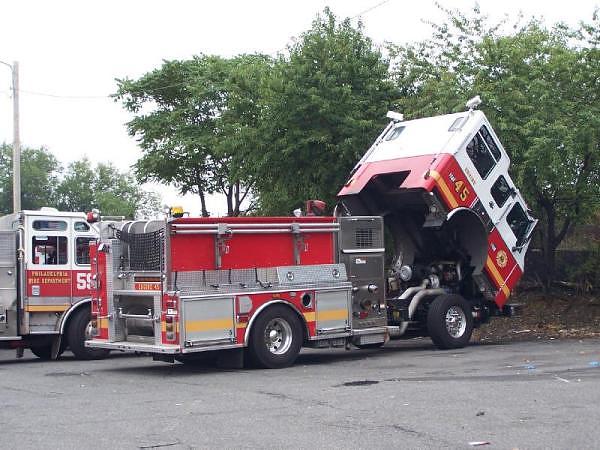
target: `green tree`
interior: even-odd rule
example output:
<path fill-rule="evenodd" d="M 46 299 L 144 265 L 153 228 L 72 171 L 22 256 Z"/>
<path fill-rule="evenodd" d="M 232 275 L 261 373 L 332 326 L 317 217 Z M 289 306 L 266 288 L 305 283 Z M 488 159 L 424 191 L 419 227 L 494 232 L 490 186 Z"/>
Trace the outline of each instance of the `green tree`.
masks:
<path fill-rule="evenodd" d="M 60 168 L 58 161 L 46 148 L 25 148 L 21 150 L 21 209 L 38 209 L 44 206 L 52 206 L 54 191 L 57 184 L 57 179 Z M 0 214 L 5 214 L 13 211 L 12 145 L 1 144 L 0 149 Z"/>
<path fill-rule="evenodd" d="M 70 163 L 56 190 L 55 195 L 57 207 L 61 210 L 70 211 L 89 211 L 95 208 L 99 209 L 103 215 L 109 215 L 124 216 L 130 218 L 144 216 L 148 217 L 160 213 L 160 202 L 156 194 L 143 191 L 132 175 L 122 173 L 110 164 L 100 163 L 95 166 L 86 158 Z"/>
<path fill-rule="evenodd" d="M 257 128 L 260 114 L 258 101 L 262 82 L 271 65 L 270 58 L 260 55 L 243 55 L 228 59 L 216 56 L 201 55 L 185 61 L 165 61 L 161 67 L 135 80 L 118 80 L 119 87 L 116 97 L 136 117 L 127 124 L 130 134 L 137 137 L 144 154 L 136 164 L 136 173 L 140 180 L 171 183 L 183 193 L 195 193 L 200 197 L 203 217 L 209 215 L 206 205 L 206 194 L 223 193 L 227 200 L 228 215 L 239 215 L 242 202 L 248 197 L 254 183 L 252 173 L 245 168 L 245 156 L 259 150 L 266 142 L 258 135 Z"/>
<path fill-rule="evenodd" d="M 471 15 L 447 10 L 448 22 L 433 26 L 433 36 L 425 41 L 394 49 L 397 63 L 394 74 L 403 94 L 398 101 L 408 114 L 424 115 L 462 110 L 465 100 L 478 93 L 483 99 L 482 107 L 494 126 L 511 157 L 518 184 L 542 221 L 539 227 L 546 264 L 546 286 L 552 283 L 555 263 L 555 250 L 573 225 L 584 222 L 597 208 L 600 195 L 600 73 L 599 25 L 597 13 L 591 23 L 582 25 L 577 31 L 560 24 L 550 28 L 535 19 L 523 24 L 517 23 L 506 33 L 502 23 L 491 26 L 477 8 Z"/>
<path fill-rule="evenodd" d="M 328 8 L 314 20 L 311 29 L 302 34 L 288 49 L 287 55 L 281 55 L 271 71 L 262 98 L 262 136 L 267 142 L 262 151 L 252 153 L 246 160 L 254 174 L 260 209 L 263 213 L 287 214 L 308 198 L 319 198 L 333 203 L 337 193 L 347 178 L 351 169 L 375 138 L 386 121 L 385 115 L 397 94 L 388 72 L 389 62 L 363 32 L 362 23 L 355 28 L 348 19 L 339 22 Z"/>

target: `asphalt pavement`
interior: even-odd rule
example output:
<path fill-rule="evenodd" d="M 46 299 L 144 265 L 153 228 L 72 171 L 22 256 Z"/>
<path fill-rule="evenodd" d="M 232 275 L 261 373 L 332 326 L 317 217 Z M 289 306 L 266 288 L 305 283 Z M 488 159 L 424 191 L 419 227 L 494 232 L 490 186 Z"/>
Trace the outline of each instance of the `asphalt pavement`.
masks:
<path fill-rule="evenodd" d="M 293 367 L 280 370 L 222 370 L 208 364 L 200 366 L 154 362 L 150 357 L 119 353 L 103 361 L 77 361 L 67 352 L 60 361 L 43 362 L 26 350 L 24 359 L 14 360 L 14 352 L 0 351 L 0 387 L 3 392 L 0 413 L 1 447 L 9 449 L 68 448 L 167 448 L 381 448 L 582 449 L 600 448 L 600 340 L 550 340 L 500 345 L 473 345 L 457 351 L 437 351 L 426 338 L 409 341 L 395 341 L 378 350 L 304 350 Z"/>

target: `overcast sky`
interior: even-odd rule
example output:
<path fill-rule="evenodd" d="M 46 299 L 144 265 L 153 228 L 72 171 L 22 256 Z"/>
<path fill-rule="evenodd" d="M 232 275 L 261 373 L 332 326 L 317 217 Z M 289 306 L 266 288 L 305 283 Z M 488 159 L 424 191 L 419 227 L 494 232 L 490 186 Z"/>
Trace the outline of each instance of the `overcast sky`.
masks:
<path fill-rule="evenodd" d="M 128 136 L 124 125 L 130 118 L 118 104 L 106 97 L 116 91 L 115 78 L 137 77 L 159 66 L 163 59 L 182 59 L 201 53 L 228 56 L 244 53 L 262 52 L 274 55 L 285 47 L 293 37 L 308 29 L 315 15 L 328 4 L 339 18 L 361 16 L 367 33 L 377 44 L 386 41 L 401 43 L 426 38 L 431 29 L 422 20 L 437 20 L 442 16 L 432 0 L 377 0 L 231 1 L 135 0 L 42 1 L 21 0 L 0 2 L 0 60 L 6 62 L 19 61 L 21 100 L 21 142 L 30 147 L 46 146 L 65 165 L 86 155 L 93 161 L 112 162 L 122 170 L 128 170 L 141 153 L 133 139 Z M 500 18 L 505 14 L 515 17 L 521 10 L 527 18 L 533 15 L 544 18 L 549 24 L 561 20 L 575 26 L 580 20 L 589 21 L 599 0 L 572 0 L 568 3 L 544 0 L 480 0 L 481 9 L 493 18 Z M 12 122 L 11 77 L 9 68 L 0 65 L 0 142 L 12 143 Z M 162 199 L 168 204 L 183 204 L 193 215 L 199 212 L 199 201 L 190 197 L 180 201 L 174 190 L 161 188 Z M 439 0 L 445 7 L 471 9 L 476 2 L 469 0 Z M 222 213 L 226 208 L 219 202 L 212 202 L 211 213 Z"/>

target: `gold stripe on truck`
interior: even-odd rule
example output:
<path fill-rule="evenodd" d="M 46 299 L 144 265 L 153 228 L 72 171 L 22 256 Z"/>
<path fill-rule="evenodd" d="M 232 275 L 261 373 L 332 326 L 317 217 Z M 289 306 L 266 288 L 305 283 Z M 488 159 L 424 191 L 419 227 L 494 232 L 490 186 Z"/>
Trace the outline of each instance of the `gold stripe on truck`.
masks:
<path fill-rule="evenodd" d="M 61 305 L 28 305 L 24 308 L 26 312 L 63 312 L 70 308 L 71 304 L 63 304 Z"/>
<path fill-rule="evenodd" d="M 501 290 L 503 291 L 507 298 L 510 294 L 510 290 L 507 286 L 501 275 L 490 257 L 488 256 L 486 263 L 486 267 L 494 279 L 499 285 Z"/>
<path fill-rule="evenodd" d="M 451 209 L 458 207 L 458 203 L 448 186 L 443 178 L 437 171 L 431 170 L 430 173 L 431 177 L 434 178 L 442 193 L 442 194 L 450 205 Z"/>
<path fill-rule="evenodd" d="M 186 333 L 228 329 L 233 327 L 233 318 L 225 318 L 221 319 L 204 320 L 190 321 L 185 321 L 185 329 Z"/>
<path fill-rule="evenodd" d="M 317 321 L 343 320 L 348 319 L 348 309 L 339 309 L 337 310 L 331 310 L 317 311 Z"/>

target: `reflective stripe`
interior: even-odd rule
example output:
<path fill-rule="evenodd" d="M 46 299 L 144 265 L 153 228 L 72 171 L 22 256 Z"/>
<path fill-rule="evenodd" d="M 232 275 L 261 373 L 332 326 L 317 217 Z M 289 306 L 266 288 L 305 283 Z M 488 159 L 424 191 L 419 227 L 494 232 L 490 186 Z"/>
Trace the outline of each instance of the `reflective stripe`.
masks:
<path fill-rule="evenodd" d="M 63 312 L 70 308 L 71 304 L 65 304 L 61 305 L 30 305 L 26 306 L 25 311 L 28 312 Z"/>
<path fill-rule="evenodd" d="M 317 320 L 319 321 L 342 320 L 346 320 L 348 317 L 348 309 L 339 309 L 337 310 L 324 310 L 326 311 L 321 310 L 317 311 Z"/>
<path fill-rule="evenodd" d="M 303 314 L 306 321 L 309 322 L 314 322 L 316 319 L 316 313 L 314 312 L 307 312 Z"/>
<path fill-rule="evenodd" d="M 435 180 L 447 202 L 449 203 L 451 208 L 455 208 L 458 207 L 458 203 L 445 181 L 437 171 L 431 170 L 429 175 Z"/>
<path fill-rule="evenodd" d="M 486 263 L 486 267 L 491 275 L 497 283 L 507 298 L 510 294 L 510 289 L 506 286 L 506 282 L 503 279 L 501 275 L 490 257 L 488 256 Z"/>
<path fill-rule="evenodd" d="M 221 319 L 206 320 L 192 321 L 185 321 L 185 330 L 187 333 L 192 332 L 206 331 L 215 330 L 220 330 L 232 328 L 233 324 L 233 318 L 225 318 Z"/>

